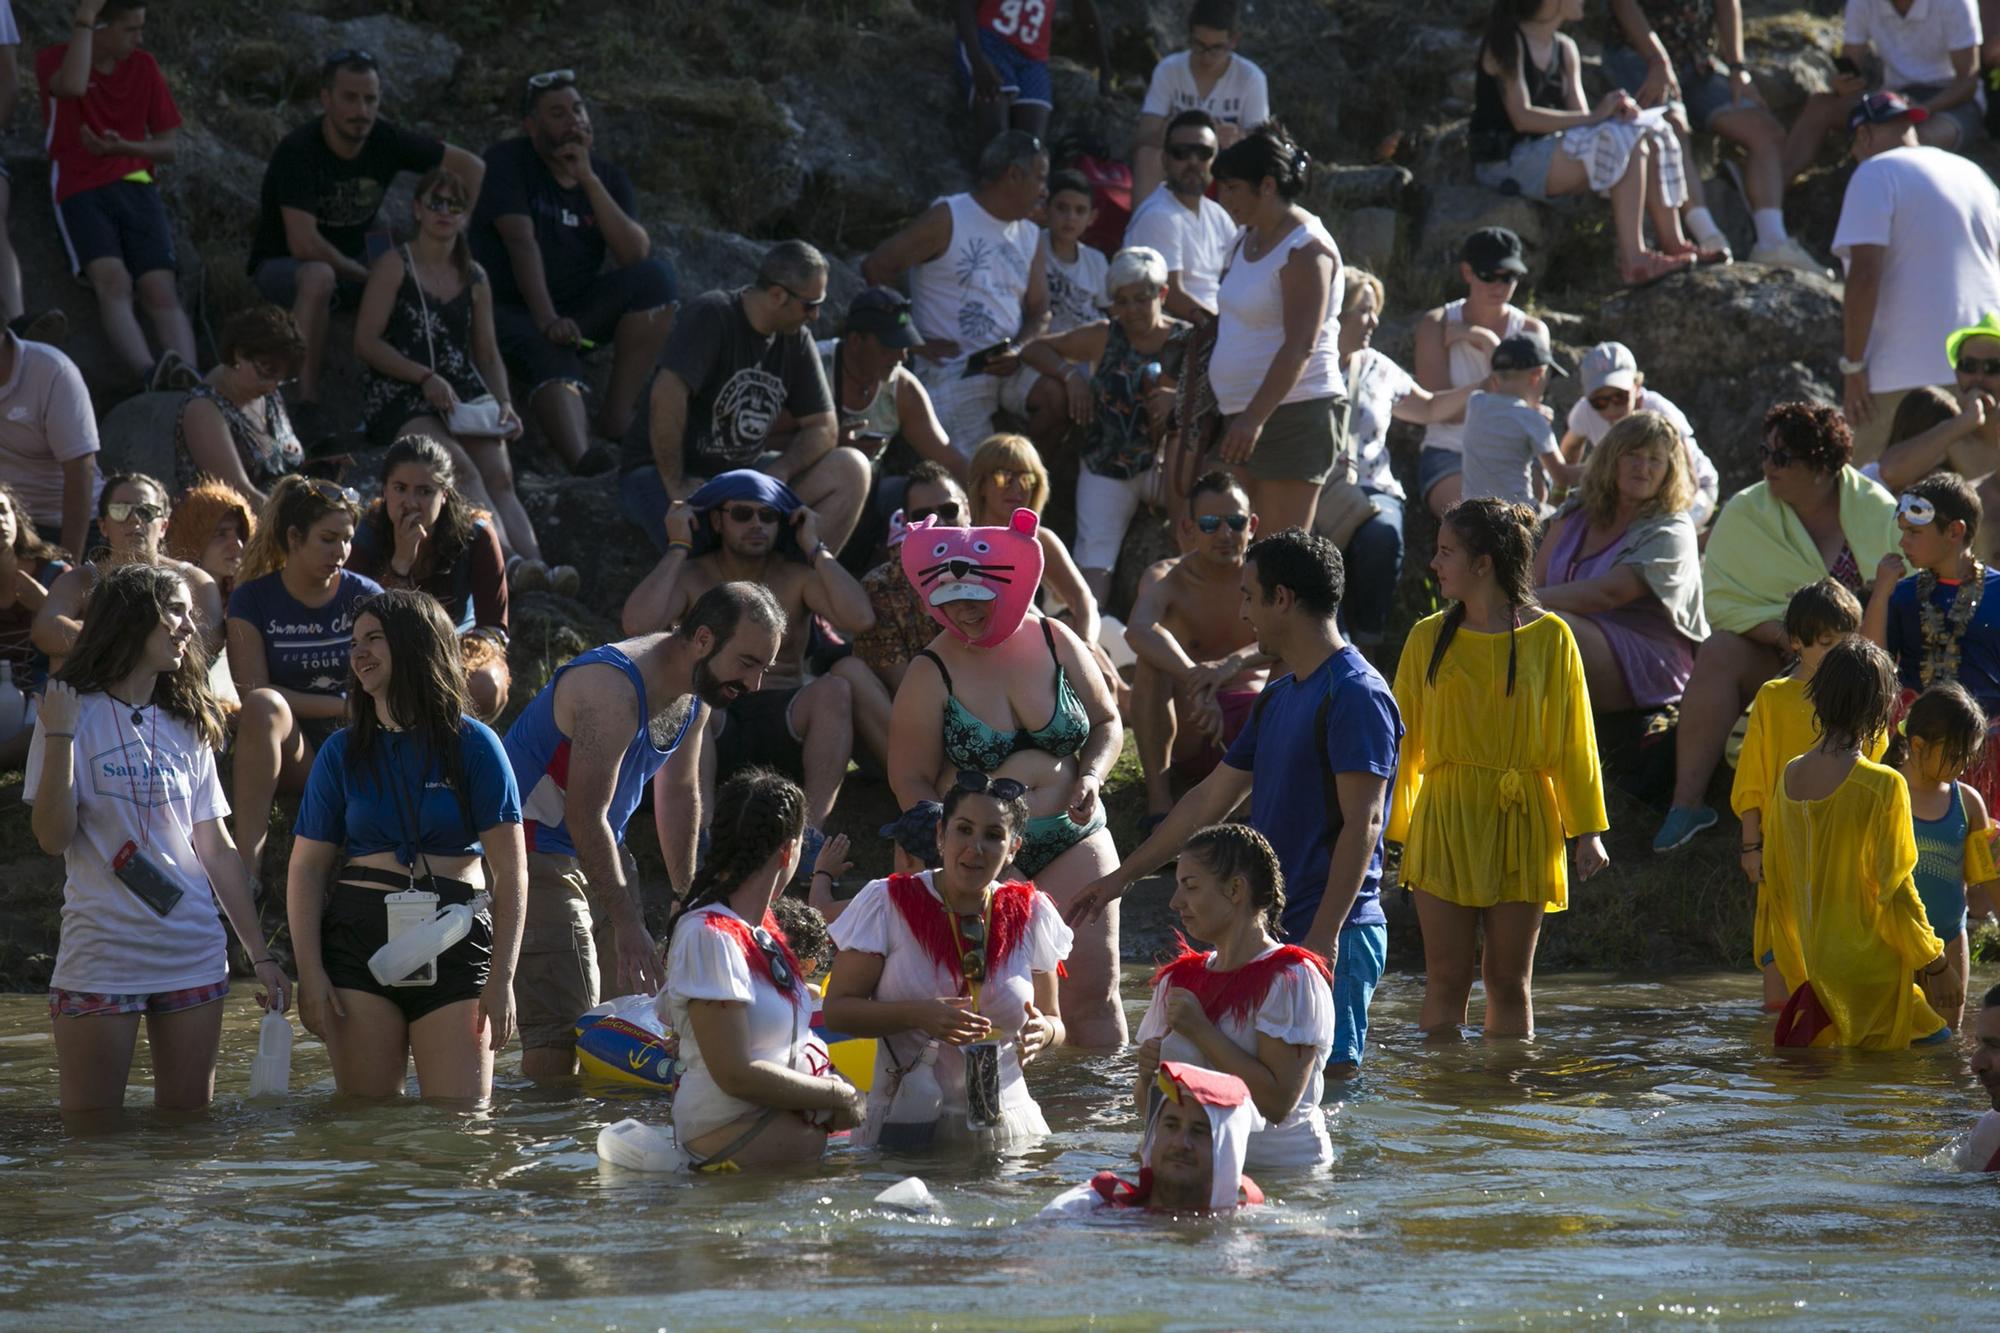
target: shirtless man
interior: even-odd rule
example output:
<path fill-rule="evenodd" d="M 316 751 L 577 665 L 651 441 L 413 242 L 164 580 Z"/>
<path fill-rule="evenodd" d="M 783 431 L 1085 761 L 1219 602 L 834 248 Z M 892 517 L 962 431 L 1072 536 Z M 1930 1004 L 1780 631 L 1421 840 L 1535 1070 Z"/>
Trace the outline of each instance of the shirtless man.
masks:
<path fill-rule="evenodd" d="M 809 616 L 819 614 L 844 634 L 856 634 L 873 626 L 873 613 L 867 594 L 820 537 L 820 518 L 781 483 L 759 472 L 739 470 L 714 478 L 686 501 L 673 501 L 666 516 L 667 553 L 624 603 L 623 624 L 627 633 L 644 633 L 674 625 L 689 605 L 713 586 L 738 581 L 760 584 L 774 593 L 787 618 L 784 644 L 763 688 L 733 700 L 710 724 L 714 745 L 703 763 L 703 791 L 712 791 L 716 773 L 729 774 L 746 765 L 767 765 L 800 780 L 807 799 L 808 853 L 800 863 L 809 867 L 853 752 L 857 714 L 878 715 L 885 748 L 889 698 L 865 667 L 804 682 Z M 857 708 L 853 682 L 864 682 L 883 697 Z M 713 535 L 712 549 L 695 556 L 695 540 L 700 526 Z M 782 540 L 787 529 L 797 544 Z"/>
<path fill-rule="evenodd" d="M 1147 788 L 1148 828 L 1173 808 L 1175 779 L 1185 788 L 1207 776 L 1241 728 L 1267 678 L 1270 658 L 1257 650 L 1255 631 L 1241 617 L 1241 579 L 1246 550 L 1258 527 L 1246 494 L 1230 473 L 1216 469 L 1199 478 L 1190 491 L 1188 515 L 1180 520 L 1180 541 L 1185 555 L 1157 563 L 1144 577 L 1125 637 L 1140 661 L 1134 677 L 1132 722 Z"/>
<path fill-rule="evenodd" d="M 626 828 L 648 781 L 673 818 L 663 823 L 661 845 L 671 883 L 684 895 L 693 882 L 700 801 L 696 777 L 706 753 L 701 717 L 758 688 L 778 651 L 782 614 L 767 590 L 748 583 L 715 588 L 685 610 L 676 633 L 636 637 L 590 650 L 563 665 L 511 726 L 504 739 L 526 815 L 529 886 L 517 987 L 524 1076 L 538 1080 L 574 1074 L 573 1024 L 606 991 L 620 995 L 658 990 L 663 979 L 643 914 L 634 865 L 623 848 Z"/>

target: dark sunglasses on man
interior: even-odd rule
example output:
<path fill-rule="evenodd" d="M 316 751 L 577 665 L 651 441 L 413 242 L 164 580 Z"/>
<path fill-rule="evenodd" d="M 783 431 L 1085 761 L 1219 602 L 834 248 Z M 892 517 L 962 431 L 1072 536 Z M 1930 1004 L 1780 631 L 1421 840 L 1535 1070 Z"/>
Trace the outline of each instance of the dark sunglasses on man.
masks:
<path fill-rule="evenodd" d="M 1246 529 L 1250 517 L 1242 514 L 1218 515 L 1199 515 L 1195 520 L 1198 530 L 1205 535 L 1213 535 L 1226 523 L 1232 532 L 1241 533 Z"/>
<path fill-rule="evenodd" d="M 1164 151 L 1169 159 L 1176 161 L 1196 160 L 1203 161 L 1212 160 L 1216 154 L 1215 146 L 1203 143 L 1177 143 L 1167 145 Z"/>
<path fill-rule="evenodd" d="M 1957 362 L 1955 368 L 1961 374 L 1984 377 L 2000 376 L 2000 358 L 1961 357 Z"/>
<path fill-rule="evenodd" d="M 906 518 L 907 523 L 917 523 L 934 517 L 940 525 L 951 526 L 958 524 L 961 508 L 957 501 L 947 501 L 933 506 L 921 507 L 908 511 Z"/>
<path fill-rule="evenodd" d="M 731 504 L 726 506 L 724 512 L 731 521 L 741 524 L 756 522 L 769 526 L 778 524 L 782 517 L 780 511 L 769 506 L 742 504 Z"/>

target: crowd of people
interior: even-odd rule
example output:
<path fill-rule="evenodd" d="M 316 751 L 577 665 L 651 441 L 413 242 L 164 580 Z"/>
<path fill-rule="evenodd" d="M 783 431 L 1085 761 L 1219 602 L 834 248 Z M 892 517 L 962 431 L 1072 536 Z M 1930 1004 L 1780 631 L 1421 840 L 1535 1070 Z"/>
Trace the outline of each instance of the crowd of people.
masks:
<path fill-rule="evenodd" d="M 1969 924 L 1996 908 L 2000 618 L 1981 522 L 2000 450 L 2000 188 L 1957 150 L 1983 132 L 1980 17 L 1972 0 L 1850 0 L 1840 79 L 1786 130 L 1758 95 L 1735 1 L 1614 0 L 1609 93 L 1585 97 L 1573 0 L 1497 0 L 1477 53 L 1468 170 L 1495 190 L 1609 197 L 1623 283 L 1732 259 L 1705 199 L 1738 187 L 1756 217 L 1751 263 L 1823 271 L 1784 224 L 1784 190 L 1843 122 L 1854 159 L 1833 250 L 1845 268 L 1842 405 L 1775 403 L 1764 418 L 1760 481 L 1729 494 L 1683 413 L 1616 340 L 1586 349 L 1563 426 L 1552 402 L 1568 356 L 1514 299 L 1529 255 L 1509 229 L 1471 229 L 1457 251 L 1464 296 L 1416 317 L 1412 370 L 1371 345 L 1393 295 L 1303 203 L 1311 177 L 1224 0 L 1191 6 L 1187 48 L 1159 65 L 1132 146 L 1137 209 L 1111 254 L 1091 247 L 1101 188 L 1047 149 L 1049 5 L 961 1 L 957 60 L 981 138 L 971 189 L 939 199 L 869 253 L 837 337 L 814 339 L 831 265 L 807 240 L 773 243 L 741 287 L 682 297 L 623 171 L 599 155 L 575 71 L 525 77 L 518 134 L 476 154 L 384 120 L 376 58 L 346 49 L 323 60 L 319 116 L 286 136 L 269 162 L 249 270 L 263 302 L 231 314 L 202 373 L 152 167 L 172 160 L 176 113 L 132 0 L 78 0 L 70 38 L 38 57 L 62 232 L 133 387 L 178 394 L 172 479 L 99 472 L 92 394 L 63 353 L 10 327 L 0 347 L 0 651 L 36 710 L 17 736 L 35 837 L 69 877 L 51 1001 L 66 1112 L 120 1105 L 142 1016 L 161 1106 L 211 1097 L 231 926 L 276 1013 L 295 995 L 345 1094 L 399 1096 L 411 1060 L 424 1096 L 479 1099 L 516 1034 L 529 1079 L 573 1076 L 577 1019 L 608 996 L 653 995 L 685 1058 L 670 1137 L 644 1159 L 709 1171 L 813 1159 L 843 1129 L 861 1146 L 963 1139 L 990 1151 L 1048 1133 L 1026 1073 L 1052 1047 L 1123 1048 L 1118 900 L 1171 861 L 1184 950 L 1160 968 L 1135 1039 L 1148 1171 L 1137 1185 L 1101 1178 L 1060 1206 L 1227 1207 L 1259 1197 L 1241 1166 L 1322 1166 L 1333 1154 L 1321 1101 L 1362 1069 L 1387 950 L 1385 845 L 1422 926 L 1425 1036 L 1458 1036 L 1481 979 L 1487 1037 L 1532 1037 L 1534 956 L 1544 919 L 1608 861 L 1599 727 L 1618 715 L 1676 716 L 1674 796 L 1652 848 L 1669 855 L 1721 823 L 1707 793 L 1727 755 L 1776 1042 L 1873 1048 L 1944 1044 L 1965 1025 Z M 618 472 L 617 507 L 659 556 L 619 609 L 622 638 L 567 660 L 523 707 L 510 707 L 509 596 L 580 591 L 576 569 L 547 559 L 515 488 L 511 448 L 532 426 L 573 474 Z M 1392 422 L 1423 426 L 1414 498 L 1439 521 L 1428 575 L 1440 609 L 1392 637 L 1409 495 L 1391 463 Z M 855 890 L 839 800 L 855 771 L 894 792 L 894 873 Z M 292 973 L 280 966 L 256 916 L 275 808 L 297 797 L 284 889 Z M 1103 788 L 1131 730 L 1149 809 L 1137 846 L 1115 843 Z M 1114 575 L 1142 512 L 1164 515 L 1173 548 L 1114 609 Z M 321 442 L 345 428 L 381 452 L 372 499 L 327 476 Z M 389 945 L 458 911 L 470 923 L 413 973 L 384 973 Z M 360 410 L 323 397 L 337 311 L 367 378 Z M 836 1072 L 814 1025 L 878 1043 L 868 1093 Z M 644 887 L 625 833 L 649 799 L 669 884 Z M 1694 134 L 1742 146 L 1733 183 L 1699 179 Z M 402 241 L 378 214 L 399 173 L 418 178 Z M 2000 1096 L 1986 1016 L 1974 1064 Z M 674 905 L 663 941 L 645 923 L 660 890 Z M 824 920 L 830 960 L 796 949 Z"/>

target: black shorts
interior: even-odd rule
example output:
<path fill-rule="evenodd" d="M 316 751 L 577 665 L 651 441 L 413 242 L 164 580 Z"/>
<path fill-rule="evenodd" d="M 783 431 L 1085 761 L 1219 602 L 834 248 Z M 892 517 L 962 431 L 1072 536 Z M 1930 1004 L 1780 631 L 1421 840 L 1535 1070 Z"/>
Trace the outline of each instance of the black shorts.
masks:
<path fill-rule="evenodd" d="M 397 1005 L 408 1024 L 448 1005 L 479 998 L 489 975 L 492 948 L 491 913 L 478 914 L 467 937 L 437 957 L 437 980 L 429 986 L 384 986 L 376 981 L 368 966 L 369 959 L 387 941 L 386 898 L 394 887 L 371 888 L 341 882 L 330 889 L 321 924 L 321 955 L 326 974 L 334 987 L 379 995 Z M 459 881 L 439 879 L 432 882 L 440 896 L 440 906 L 471 901 L 475 891 Z"/>
<path fill-rule="evenodd" d="M 657 253 L 624 268 L 598 275 L 584 291 L 554 302 L 560 315 L 575 321 L 584 337 L 600 345 L 609 344 L 624 315 L 670 306 L 677 302 L 677 277 L 669 260 Z M 524 401 L 550 382 L 568 382 L 582 391 L 588 387 L 582 349 L 549 341 L 526 306 L 494 301 L 493 310 L 497 342 L 516 383 L 527 386 L 520 396 Z"/>
<path fill-rule="evenodd" d="M 57 206 L 57 221 L 74 274 L 82 275 L 88 264 L 106 257 L 119 259 L 133 277 L 160 270 L 173 271 L 177 267 L 171 224 L 156 186 L 132 181 L 118 181 L 73 195 Z"/>
<path fill-rule="evenodd" d="M 789 718 L 790 706 L 802 687 L 760 690 L 740 697 L 726 708 L 724 725 L 717 743 L 717 785 L 747 766 L 769 767 L 796 780 L 803 780 L 802 745 L 792 730 Z"/>

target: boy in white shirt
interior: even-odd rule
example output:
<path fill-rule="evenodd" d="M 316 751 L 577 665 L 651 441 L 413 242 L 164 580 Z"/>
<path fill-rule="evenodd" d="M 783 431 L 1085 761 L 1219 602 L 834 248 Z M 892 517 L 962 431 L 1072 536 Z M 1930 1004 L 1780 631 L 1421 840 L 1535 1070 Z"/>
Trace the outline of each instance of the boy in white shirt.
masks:
<path fill-rule="evenodd" d="M 1161 182 L 1161 153 L 1167 121 L 1181 112 L 1193 109 L 1204 110 L 1216 120 L 1219 147 L 1226 148 L 1271 115 L 1265 74 L 1257 65 L 1234 53 L 1240 36 L 1238 0 L 1196 0 L 1190 9 L 1188 49 L 1165 56 L 1154 69 L 1134 137 L 1134 199 L 1143 199 Z"/>
<path fill-rule="evenodd" d="M 1681 410 L 1661 393 L 1647 387 L 1631 350 L 1620 342 L 1605 342 L 1592 347 L 1582 358 L 1579 369 L 1582 392 L 1569 413 L 1560 446 L 1566 462 L 1584 464 L 1591 449 L 1601 442 L 1615 423 L 1635 411 L 1651 411 L 1666 417 L 1680 435 L 1697 494 L 1690 516 L 1697 529 L 1704 527 L 1716 508 L 1719 492 L 1719 472 L 1697 444 L 1693 427 Z"/>
<path fill-rule="evenodd" d="M 1082 174 L 1071 169 L 1051 173 L 1048 184 L 1045 239 L 1051 335 L 1104 319 L 1105 284 L 1110 262 L 1102 252 L 1080 241 L 1097 216 L 1092 186 Z M 1060 438 L 1067 427 L 1067 396 L 1062 380 L 1046 378 L 1025 363 L 1001 386 L 1000 407 L 1029 421 L 1029 435 L 1038 442 Z"/>
<path fill-rule="evenodd" d="M 1493 390 L 1473 393 L 1467 404 L 1463 437 L 1464 461 L 1462 500 L 1490 497 L 1532 506 L 1539 504 L 1533 469 L 1538 460 L 1552 482 L 1563 487 L 1576 484 L 1583 469 L 1564 460 L 1547 410 L 1541 400 L 1550 374 L 1567 374 L 1554 362 L 1546 336 L 1527 332 L 1502 340 L 1492 353 Z"/>

